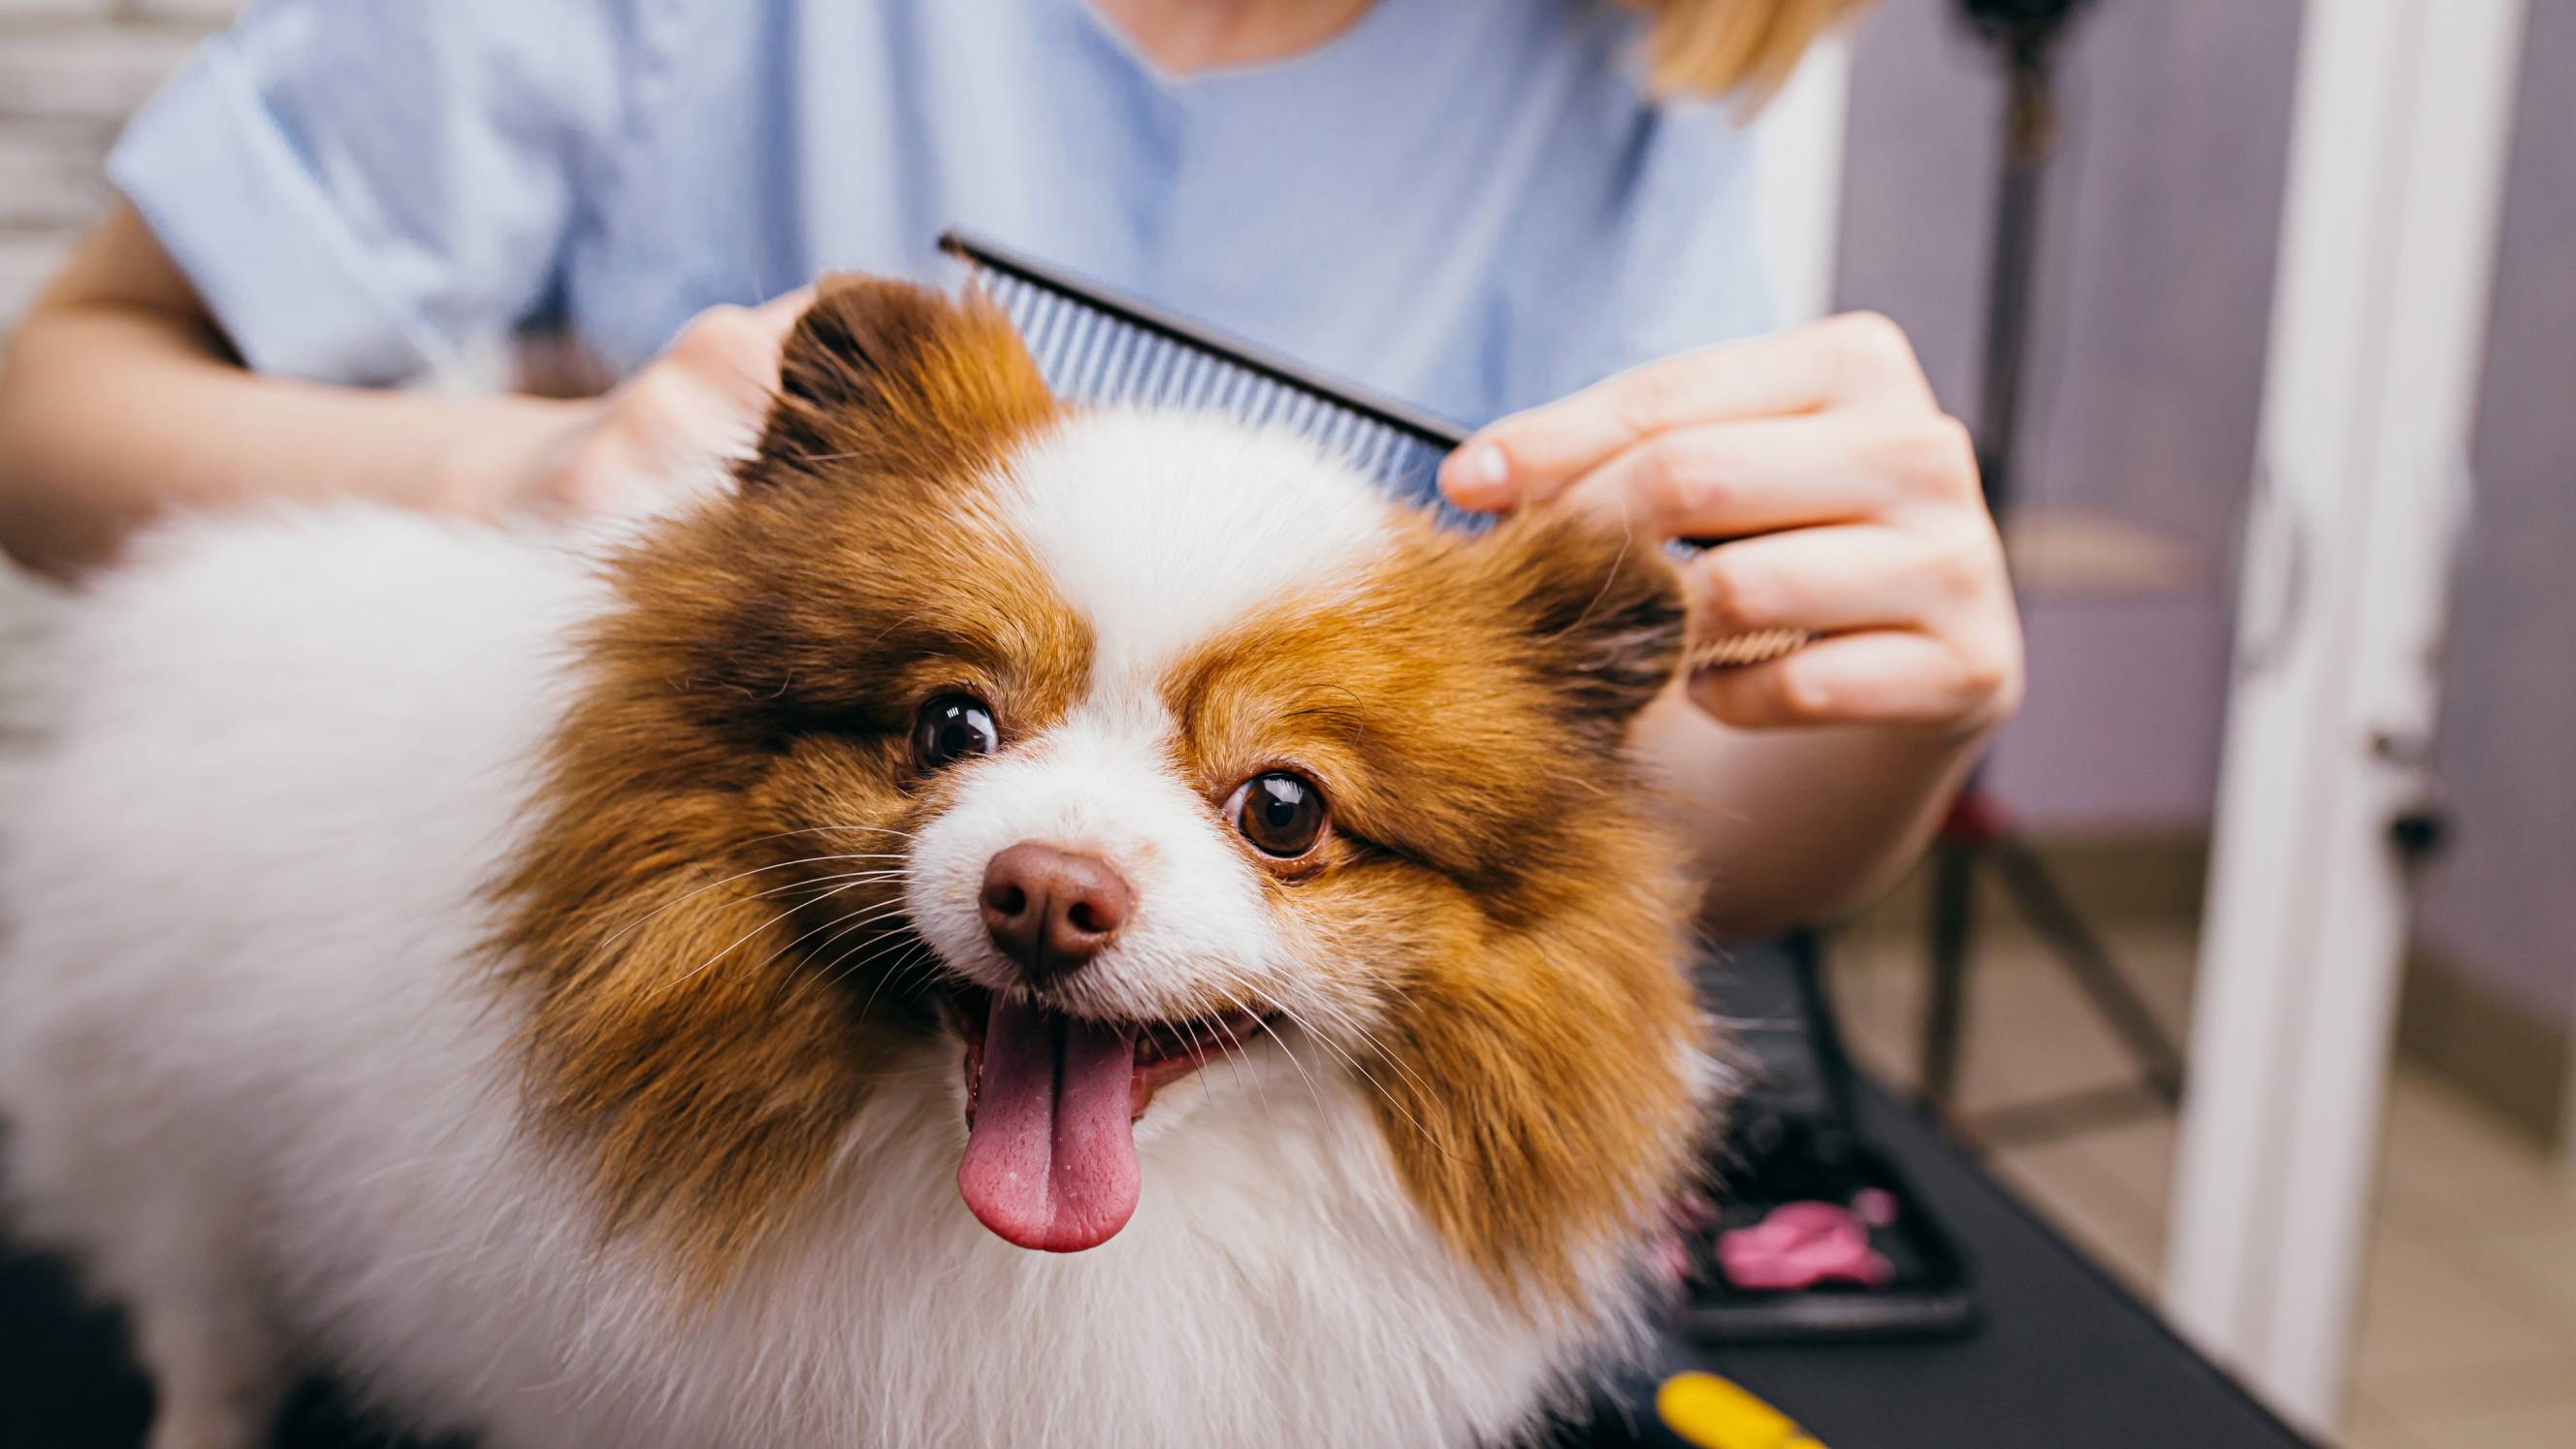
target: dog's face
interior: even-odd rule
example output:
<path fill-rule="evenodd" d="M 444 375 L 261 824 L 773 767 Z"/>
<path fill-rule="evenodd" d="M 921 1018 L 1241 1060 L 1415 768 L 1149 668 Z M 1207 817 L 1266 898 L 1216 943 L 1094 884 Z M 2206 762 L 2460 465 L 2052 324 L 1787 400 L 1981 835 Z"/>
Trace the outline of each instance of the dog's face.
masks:
<path fill-rule="evenodd" d="M 1218 1058 L 1359 1082 L 1411 1198 L 1462 1256 L 1506 1283 L 1563 1286 L 1575 1260 L 1640 1229 L 1680 1178 L 1693 1114 L 1694 1015 L 1676 963 L 1683 896 L 1622 747 L 1626 724 L 1673 668 L 1682 610 L 1657 553 L 1571 514 L 1516 520 L 1476 539 L 1433 530 L 1306 445 L 1204 418 L 1059 407 L 999 315 L 892 283 L 831 284 L 788 343 L 779 402 L 738 493 L 658 533 L 616 564 L 621 602 L 590 641 L 585 692 L 559 738 L 539 823 L 507 887 L 506 975 L 530 996 L 531 1079 L 542 1118 L 590 1158 L 613 1224 L 650 1223 L 710 1273 L 738 1259 L 828 1174 L 870 1092 L 922 1089 L 889 1065 L 945 1052 L 964 1130 L 958 1182 L 966 1210 L 1018 1245 L 1080 1250 L 1118 1233 L 1142 1192 L 1134 1134 L 1191 1130 L 1175 1082 Z"/>

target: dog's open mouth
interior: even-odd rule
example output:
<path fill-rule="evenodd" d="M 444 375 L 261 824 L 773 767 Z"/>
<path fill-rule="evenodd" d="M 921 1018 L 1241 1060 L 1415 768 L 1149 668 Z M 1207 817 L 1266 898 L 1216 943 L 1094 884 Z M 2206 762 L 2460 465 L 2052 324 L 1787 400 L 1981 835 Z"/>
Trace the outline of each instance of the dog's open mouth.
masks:
<path fill-rule="evenodd" d="M 1071 1017 L 1028 1000 L 967 988 L 948 999 L 948 1015 L 963 1039 L 969 1140 L 957 1179 L 962 1197 L 981 1222 L 999 1236 L 1021 1247 L 1068 1253 L 1094 1247 L 1118 1233 L 1133 1213 L 1141 1189 L 1132 1129 L 1160 1088 L 1241 1047 L 1265 1027 L 1262 1017 L 1242 1010 L 1180 1022 L 1114 1022 Z"/>

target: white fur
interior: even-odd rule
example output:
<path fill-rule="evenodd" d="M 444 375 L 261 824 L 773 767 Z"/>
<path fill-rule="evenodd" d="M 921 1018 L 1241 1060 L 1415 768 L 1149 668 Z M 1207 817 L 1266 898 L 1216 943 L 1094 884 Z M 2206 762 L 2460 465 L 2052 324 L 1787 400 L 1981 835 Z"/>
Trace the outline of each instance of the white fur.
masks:
<path fill-rule="evenodd" d="M 1352 572 L 1387 545 L 1389 505 L 1365 480 L 1290 433 L 1252 431 L 1212 416 L 1113 410 L 1077 416 L 1024 449 L 1008 471 L 1012 519 L 1058 590 L 1093 626 L 1100 643 L 1094 679 L 1107 682 L 1156 672 L 1182 650 L 1272 599 Z"/>
<path fill-rule="evenodd" d="M 1102 1248 L 1062 1258 L 1013 1249 L 975 1223 L 953 1186 L 963 1140 L 953 1046 L 892 1063 L 818 1203 L 703 1317 L 677 1315 L 640 1248 L 595 1246 L 583 1198 L 515 1122 L 512 1016 L 473 964 L 488 918 L 476 892 L 509 855 L 531 789 L 533 753 L 568 697 L 566 637 L 605 597 L 589 562 L 542 540 L 354 506 L 179 527 L 72 613 L 37 666 L 45 741 L 1 763 L 0 1097 L 19 1224 L 79 1252 L 103 1291 L 132 1305 L 164 1405 L 157 1448 L 245 1449 L 289 1362 L 328 1361 L 416 1427 L 476 1431 L 488 1449 L 722 1449 L 796 1445 L 1457 1445 L 1509 1435 L 1582 1363 L 1635 1330 L 1622 1265 L 1598 1265 L 1594 1311 L 1529 1322 L 1442 1248 L 1401 1188 L 1362 1091 L 1328 1061 L 1261 1046 L 1166 1089 L 1140 1135 L 1145 1197 L 1131 1225 Z M 1103 515 L 1037 487 L 1020 515 L 1060 583 L 1144 665 L 1292 579 L 1315 579 L 1370 546 L 1369 513 L 1285 449 L 1243 448 L 1233 476 L 1157 480 L 1131 467 L 1139 423 L 1111 421 L 1046 455 L 1085 467 Z M 1101 801 L 1121 801 L 1125 830 L 1168 831 L 1184 805 L 1135 772 L 1134 748 L 1168 722 L 1118 722 L 1099 698 L 1053 747 L 1066 769 L 1040 807 L 1077 829 Z M 1212 861 L 1213 847 L 1162 862 L 1206 907 L 1194 921 L 1174 896 L 1154 960 L 1251 937 L 1247 884 Z M 1182 496 L 1247 501 L 1215 532 L 1158 527 Z M 967 966 L 973 954 L 931 908 L 924 925 Z M 960 862 L 1007 828 L 957 840 Z"/>
<path fill-rule="evenodd" d="M 986 861 L 1023 840 L 1056 845 L 1106 859 L 1135 891 L 1135 914 L 1110 947 L 1063 989 L 1070 1003 L 1106 1015 L 1154 1018 L 1203 1014 L 1208 997 L 1279 1003 L 1308 1020 L 1337 1006 L 1315 991 L 1305 943 L 1286 936 L 1212 801 L 1176 769 L 1175 723 L 1163 702 L 1165 675 L 1192 647 L 1270 605 L 1312 596 L 1358 576 L 1391 545 L 1391 506 L 1363 479 L 1291 434 L 1254 432 L 1217 418 L 1114 410 L 1075 416 L 1017 452 L 1000 481 L 1004 517 L 1093 635 L 1090 689 L 1063 722 L 965 774 L 954 806 L 921 829 L 912 846 L 909 918 L 949 964 L 990 989 L 1015 984 L 1017 970 L 988 942 L 976 903 Z"/>

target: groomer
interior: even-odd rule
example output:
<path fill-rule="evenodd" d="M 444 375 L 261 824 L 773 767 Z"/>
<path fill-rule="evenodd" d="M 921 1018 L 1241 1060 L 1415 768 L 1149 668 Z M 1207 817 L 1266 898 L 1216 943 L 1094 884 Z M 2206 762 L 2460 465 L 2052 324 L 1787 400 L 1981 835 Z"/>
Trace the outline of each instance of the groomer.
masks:
<path fill-rule="evenodd" d="M 2017 702 L 2023 659 L 2000 551 L 1963 429 L 1938 409 L 1903 333 L 1882 317 L 1851 316 L 1775 335 L 1756 240 L 1754 154 L 1741 117 L 1856 0 L 805 0 L 801 0 L 269 0 L 204 49 L 136 118 L 109 163 L 119 198 L 22 323 L 0 374 L 0 544 L 29 565 L 66 575 L 97 564 L 161 510 L 264 496 L 361 495 L 472 515 L 599 508 L 658 468 L 742 446 L 759 417 L 799 286 L 827 268 L 929 275 L 932 239 L 954 223 L 1447 415 L 1492 422 L 1448 462 L 1441 484 L 1463 506 L 1501 510 L 1583 490 L 1657 536 L 1740 537 L 1699 557 L 1687 575 L 1698 638 L 1786 626 L 1820 637 L 1779 661 L 1689 678 L 1645 721 L 1642 740 L 1695 817 L 1715 929 L 1743 935 L 1829 914 L 1880 884 L 1916 853 L 1981 739 Z M 471 373 L 529 331 L 566 340 L 616 385 L 583 401 L 386 387 Z"/>

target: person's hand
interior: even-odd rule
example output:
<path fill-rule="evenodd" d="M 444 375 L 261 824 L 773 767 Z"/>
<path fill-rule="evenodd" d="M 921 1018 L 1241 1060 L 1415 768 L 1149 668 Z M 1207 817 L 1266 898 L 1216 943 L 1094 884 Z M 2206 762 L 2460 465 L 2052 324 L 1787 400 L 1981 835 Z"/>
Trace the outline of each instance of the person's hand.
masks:
<path fill-rule="evenodd" d="M 469 511 L 588 515 L 613 514 L 705 487 L 725 463 L 751 454 L 778 382 L 783 340 L 812 299 L 810 287 L 781 295 L 755 308 L 726 305 L 706 309 L 690 321 L 665 352 L 600 398 L 541 405 L 521 426 L 496 429 L 491 438 L 469 441 L 454 464 Z"/>
<path fill-rule="evenodd" d="M 1689 696 L 1718 720 L 1744 727 L 1873 722 L 1973 734 L 2007 717 L 2020 699 L 2024 659 L 1999 536 L 1980 496 L 1977 465 L 1966 429 L 1939 409 L 1903 331 L 1885 317 L 1853 313 L 1762 339 L 1711 347 L 1638 367 L 1564 399 L 1499 420 L 1471 437 L 1442 467 L 1441 486 L 1454 503 L 1480 511 L 1524 506 L 1559 496 L 1619 512 L 1642 537 L 1729 541 L 1700 553 L 1685 569 L 1692 653 L 1736 634 L 1784 629 L 1817 636 L 1796 651 L 1764 663 L 1694 671 Z"/>

